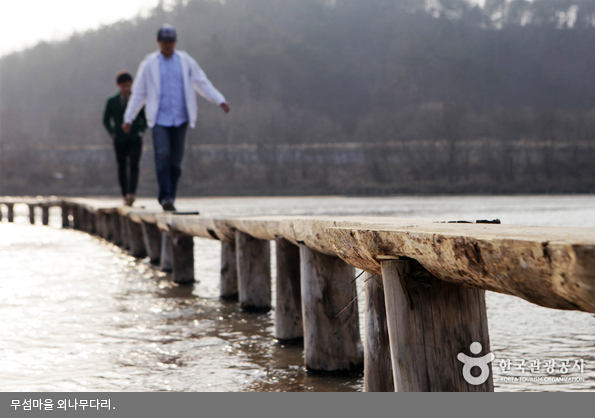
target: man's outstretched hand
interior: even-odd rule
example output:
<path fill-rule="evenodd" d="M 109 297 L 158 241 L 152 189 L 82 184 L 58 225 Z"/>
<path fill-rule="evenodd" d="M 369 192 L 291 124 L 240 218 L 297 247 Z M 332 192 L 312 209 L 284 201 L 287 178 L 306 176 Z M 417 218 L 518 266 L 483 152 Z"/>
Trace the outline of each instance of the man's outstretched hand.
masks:
<path fill-rule="evenodd" d="M 226 114 L 230 111 L 230 107 L 228 103 L 226 102 L 224 102 L 220 104 L 220 106 Z"/>
<path fill-rule="evenodd" d="M 131 124 L 129 123 L 123 123 L 122 125 L 122 129 L 124 133 L 129 134 L 131 130 Z"/>

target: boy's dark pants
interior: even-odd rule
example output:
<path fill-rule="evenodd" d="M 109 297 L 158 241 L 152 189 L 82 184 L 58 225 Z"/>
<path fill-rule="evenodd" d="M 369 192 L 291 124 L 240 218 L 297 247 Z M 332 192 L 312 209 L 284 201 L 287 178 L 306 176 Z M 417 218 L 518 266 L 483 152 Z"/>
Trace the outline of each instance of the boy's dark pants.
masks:
<path fill-rule="evenodd" d="M 119 141 L 117 138 L 114 142 L 114 146 L 118 168 L 118 177 L 121 190 L 122 196 L 126 196 L 128 194 L 135 194 L 137 189 L 139 174 L 139 164 L 142 151 L 142 140 L 135 140 Z"/>

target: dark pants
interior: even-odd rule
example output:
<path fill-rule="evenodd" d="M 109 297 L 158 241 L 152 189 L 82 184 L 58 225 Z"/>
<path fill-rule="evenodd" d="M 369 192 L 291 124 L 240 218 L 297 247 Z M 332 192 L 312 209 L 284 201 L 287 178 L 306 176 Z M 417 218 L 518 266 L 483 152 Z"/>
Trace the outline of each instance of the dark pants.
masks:
<path fill-rule="evenodd" d="M 182 172 L 181 168 L 187 127 L 187 122 L 177 127 L 167 127 L 156 125 L 152 128 L 152 132 L 155 157 L 156 172 L 159 188 L 159 194 L 158 199 L 160 203 L 167 201 L 174 201 L 176 194 L 178 181 Z"/>
<path fill-rule="evenodd" d="M 122 141 L 114 140 L 114 145 L 118 169 L 118 177 L 121 190 L 123 196 L 130 193 L 135 194 L 137 188 L 139 175 L 139 163 L 142 152 L 142 140 L 128 141 Z M 128 174 L 128 168 L 130 173 Z"/>

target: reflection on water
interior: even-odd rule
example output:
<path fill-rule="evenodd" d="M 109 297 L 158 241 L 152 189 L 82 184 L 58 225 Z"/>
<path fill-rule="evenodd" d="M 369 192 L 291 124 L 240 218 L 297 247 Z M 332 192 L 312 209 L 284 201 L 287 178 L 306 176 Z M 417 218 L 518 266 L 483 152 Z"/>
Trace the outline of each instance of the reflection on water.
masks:
<path fill-rule="evenodd" d="M 136 260 L 109 243 L 77 231 L 59 229 L 59 209 L 52 209 L 52 227 L 29 226 L 26 208 L 17 208 L 16 224 L 0 223 L 0 348 L 0 391 L 362 391 L 362 375 L 337 377 L 307 373 L 303 366 L 302 346 L 283 346 L 274 339 L 274 312 L 259 315 L 242 313 L 234 303 L 218 301 L 219 261 L 219 242 L 195 238 L 196 277 L 199 282 L 192 287 L 178 287 L 170 282 L 167 275 L 155 270 L 144 260 Z M 496 356 L 493 369 L 496 391 L 591 390 L 595 385 L 595 318 L 590 314 L 541 308 L 513 297 L 488 292 L 487 302 L 492 350 Z M 500 218 L 505 223 L 595 227 L 595 196 L 566 197 L 367 198 L 303 199 L 205 199 L 201 205 L 202 213 L 219 213 L 231 203 L 237 212 L 267 213 L 376 213 L 395 216 L 421 216 L 460 219 Z M 507 376 L 527 377 L 548 375 L 542 366 L 540 374 L 516 371 L 503 373 L 498 364 L 502 360 L 553 359 L 559 361 L 566 359 L 585 361 L 584 373 L 573 372 L 565 375 L 585 377 L 583 383 L 501 383 L 500 378 Z M 359 307 L 363 321 L 363 297 L 361 293 Z"/>

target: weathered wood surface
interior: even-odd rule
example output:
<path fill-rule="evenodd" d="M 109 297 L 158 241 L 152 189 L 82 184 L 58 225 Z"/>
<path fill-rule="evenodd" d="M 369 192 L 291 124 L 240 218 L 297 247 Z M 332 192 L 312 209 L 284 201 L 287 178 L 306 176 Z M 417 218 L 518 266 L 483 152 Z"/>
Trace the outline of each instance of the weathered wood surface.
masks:
<path fill-rule="evenodd" d="M 364 351 L 364 391 L 369 392 L 390 392 L 395 391 L 387 319 L 385 304 L 385 297 L 382 280 L 382 276 L 367 273 L 364 275 L 365 285 L 365 328 Z"/>
<path fill-rule="evenodd" d="M 275 335 L 278 340 L 291 340 L 303 338 L 303 328 L 301 294 L 300 256 L 299 247 L 281 237 L 277 237 L 275 241 L 276 247 L 276 294 L 275 317 Z"/>
<path fill-rule="evenodd" d="M 493 391 L 492 370 L 490 348 L 484 290 L 472 289 L 443 281 L 431 276 L 420 264 L 413 260 L 386 260 L 381 263 L 384 288 L 395 386 L 397 391 Z M 464 365 L 460 360 L 461 354 L 473 358 L 488 356 L 483 367 L 484 379 L 480 373 L 470 376 L 479 378 L 472 385 L 463 376 Z M 470 346 L 477 343 L 481 345 L 479 353 L 470 353 Z"/>
<path fill-rule="evenodd" d="M 302 241 L 309 247 L 323 254 L 339 256 L 352 265 L 375 274 L 380 274 L 380 257 L 385 256 L 405 256 L 416 259 L 435 276 L 443 280 L 517 296 L 536 304 L 552 308 L 579 310 L 595 313 L 595 228 L 538 227 L 482 224 L 444 223 L 444 219 L 409 219 L 385 217 L 262 216 L 258 217 L 218 217 L 166 215 L 146 209 L 141 219 L 152 219 L 165 226 L 169 225 L 182 232 L 204 238 L 235 239 L 235 229 L 259 239 L 273 240 L 280 236 L 295 244 Z M 134 209 L 140 213 L 144 209 Z"/>
<path fill-rule="evenodd" d="M 514 295 L 544 307 L 595 312 L 595 228 L 538 227 L 470 224 L 453 224 L 420 222 L 412 223 L 409 227 L 401 228 L 365 229 L 365 225 L 352 228 L 332 228 L 327 231 L 334 238 L 337 254 L 351 264 L 374 273 L 379 273 L 380 259 L 385 256 L 406 256 L 417 260 L 436 277 L 449 282 Z"/>
<path fill-rule="evenodd" d="M 235 244 L 237 261 L 236 265 L 238 277 L 238 286 L 240 307 L 245 311 L 265 312 L 271 309 L 271 293 L 270 242 L 266 240 L 260 240 L 237 230 Z"/>
<path fill-rule="evenodd" d="M 309 370 L 334 372 L 363 369 L 363 347 L 360 338 L 356 288 L 354 280 L 355 276 L 355 269 L 339 258 L 319 253 L 311 249 L 304 244 L 300 244 L 302 311 L 304 326 L 304 338 L 305 360 L 306 366 Z"/>

